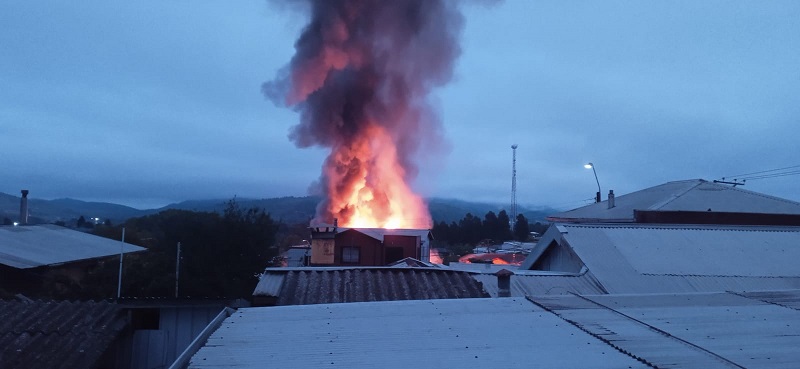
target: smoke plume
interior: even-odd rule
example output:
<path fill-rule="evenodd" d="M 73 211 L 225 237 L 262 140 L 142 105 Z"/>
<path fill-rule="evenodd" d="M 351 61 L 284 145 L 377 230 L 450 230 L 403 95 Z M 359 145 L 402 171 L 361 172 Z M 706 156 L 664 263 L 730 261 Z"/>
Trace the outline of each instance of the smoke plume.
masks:
<path fill-rule="evenodd" d="M 424 137 L 427 142 L 441 131 L 441 122 L 427 100 L 432 89 L 451 80 L 454 62 L 460 53 L 458 40 L 463 24 L 458 2 L 449 0 L 306 0 L 293 2 L 309 12 L 310 20 L 295 44 L 296 52 L 287 67 L 273 80 L 264 84 L 261 89 L 275 104 L 289 106 L 300 113 L 300 122 L 290 130 L 289 138 L 299 147 L 321 146 L 331 149 L 322 169 L 320 185 L 325 199 L 318 205 L 316 221 L 330 223 L 335 217 L 343 226 L 360 227 L 422 228 L 431 226 L 430 215 L 422 199 L 411 190 L 410 184 L 417 174 L 417 166 L 413 161 Z"/>

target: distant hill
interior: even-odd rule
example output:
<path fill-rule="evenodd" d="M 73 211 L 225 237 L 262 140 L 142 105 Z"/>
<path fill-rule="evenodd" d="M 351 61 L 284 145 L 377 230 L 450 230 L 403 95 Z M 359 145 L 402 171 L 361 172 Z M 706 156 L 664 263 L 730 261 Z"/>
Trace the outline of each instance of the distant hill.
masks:
<path fill-rule="evenodd" d="M 141 210 L 122 205 L 100 202 L 89 202 L 72 199 L 43 200 L 29 197 L 28 204 L 29 222 L 34 223 L 52 223 L 58 221 L 68 222 L 81 216 L 87 218 L 96 217 L 102 220 L 109 219 L 116 223 L 134 217 L 142 216 L 150 213 L 145 210 Z M 20 196 L 16 196 L 0 193 L 0 215 L 13 221 L 19 221 L 20 203 Z"/>
<path fill-rule="evenodd" d="M 29 201 L 29 211 L 32 222 L 51 223 L 57 221 L 68 222 L 81 216 L 88 218 L 97 217 L 102 220 L 109 219 L 115 224 L 121 223 L 127 219 L 156 213 L 170 209 L 176 209 L 196 211 L 214 211 L 221 212 L 226 206 L 229 199 L 193 200 L 171 204 L 161 208 L 141 210 L 117 204 L 100 202 L 89 202 L 73 199 L 44 200 L 32 198 Z M 320 198 L 312 196 L 304 197 L 286 197 L 262 199 L 235 198 L 237 204 L 242 208 L 262 208 L 275 219 L 288 223 L 305 223 L 313 218 Z M 427 200 L 433 219 L 437 222 L 444 221 L 448 223 L 459 220 L 469 213 L 481 218 L 490 211 L 497 213 L 501 210 L 509 211 L 507 205 L 472 202 L 454 199 L 432 198 Z M 20 197 L 6 194 L 0 192 L 0 215 L 17 222 L 19 215 Z M 558 211 L 547 208 L 521 207 L 517 209 L 532 223 L 545 221 L 545 217 Z"/>

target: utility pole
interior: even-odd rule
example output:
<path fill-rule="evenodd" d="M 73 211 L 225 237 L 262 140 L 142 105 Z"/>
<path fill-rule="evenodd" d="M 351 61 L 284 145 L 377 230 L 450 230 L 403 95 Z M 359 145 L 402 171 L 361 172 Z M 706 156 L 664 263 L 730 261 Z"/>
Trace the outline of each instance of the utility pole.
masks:
<path fill-rule="evenodd" d="M 176 265 L 175 296 L 176 300 L 178 298 L 179 290 L 179 278 L 180 264 L 181 244 L 179 241 L 177 244 L 177 252 Z"/>
<path fill-rule="evenodd" d="M 510 223 L 512 234 L 513 232 L 516 221 L 517 215 L 517 206 L 516 193 L 517 189 L 516 182 L 516 150 L 518 147 L 517 143 L 511 146 L 512 150 L 512 179 L 511 202 L 511 208 Z"/>
<path fill-rule="evenodd" d="M 123 267 L 123 254 L 124 250 L 123 249 L 124 245 L 125 233 L 125 227 L 123 227 L 122 230 L 122 234 L 120 246 L 119 269 L 118 283 L 117 300 L 119 300 L 121 296 L 122 275 Z"/>

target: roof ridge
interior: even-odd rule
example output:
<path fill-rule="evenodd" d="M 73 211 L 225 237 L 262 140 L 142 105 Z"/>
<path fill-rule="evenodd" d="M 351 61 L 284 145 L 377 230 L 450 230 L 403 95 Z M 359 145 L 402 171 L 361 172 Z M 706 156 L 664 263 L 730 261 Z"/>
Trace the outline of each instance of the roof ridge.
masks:
<path fill-rule="evenodd" d="M 694 180 L 686 180 L 686 182 L 695 182 L 694 184 L 682 192 L 672 196 L 673 197 L 669 199 L 660 203 L 659 206 L 654 209 L 652 206 L 647 209 L 655 210 L 660 209 L 683 196 L 692 190 L 696 188 L 704 183 L 709 183 L 702 179 L 696 179 Z"/>

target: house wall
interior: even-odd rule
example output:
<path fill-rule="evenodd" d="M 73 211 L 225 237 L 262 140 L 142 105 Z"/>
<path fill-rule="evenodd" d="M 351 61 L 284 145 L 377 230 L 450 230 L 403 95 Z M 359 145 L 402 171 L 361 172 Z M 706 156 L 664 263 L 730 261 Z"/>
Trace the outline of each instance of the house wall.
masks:
<path fill-rule="evenodd" d="M 532 270 L 558 271 L 562 272 L 579 273 L 583 266 L 583 264 L 579 258 L 570 250 L 554 241 L 553 241 L 542 255 L 533 265 Z"/>
<path fill-rule="evenodd" d="M 402 248 L 403 252 L 402 257 L 397 258 L 394 260 L 384 260 L 386 264 L 408 257 L 417 258 L 415 259 L 421 260 L 420 255 L 420 240 L 418 236 L 387 235 L 385 235 L 383 246 L 385 248 L 389 248 L 393 247 Z"/>
<path fill-rule="evenodd" d="M 335 248 L 334 265 L 343 266 L 381 266 L 385 265 L 384 258 L 383 246 L 380 241 L 355 230 L 350 230 L 337 234 L 335 240 Z M 359 261 L 355 263 L 344 262 L 342 258 L 345 247 L 359 247 Z"/>
<path fill-rule="evenodd" d="M 212 306 L 193 306 L 147 307 L 130 309 L 132 325 L 127 334 L 116 343 L 116 350 L 112 355 L 115 368 L 130 369 L 163 368 L 169 367 L 199 334 L 225 307 L 221 304 Z M 137 316 L 146 311 L 151 319 L 147 319 L 149 325 L 137 327 Z"/>

